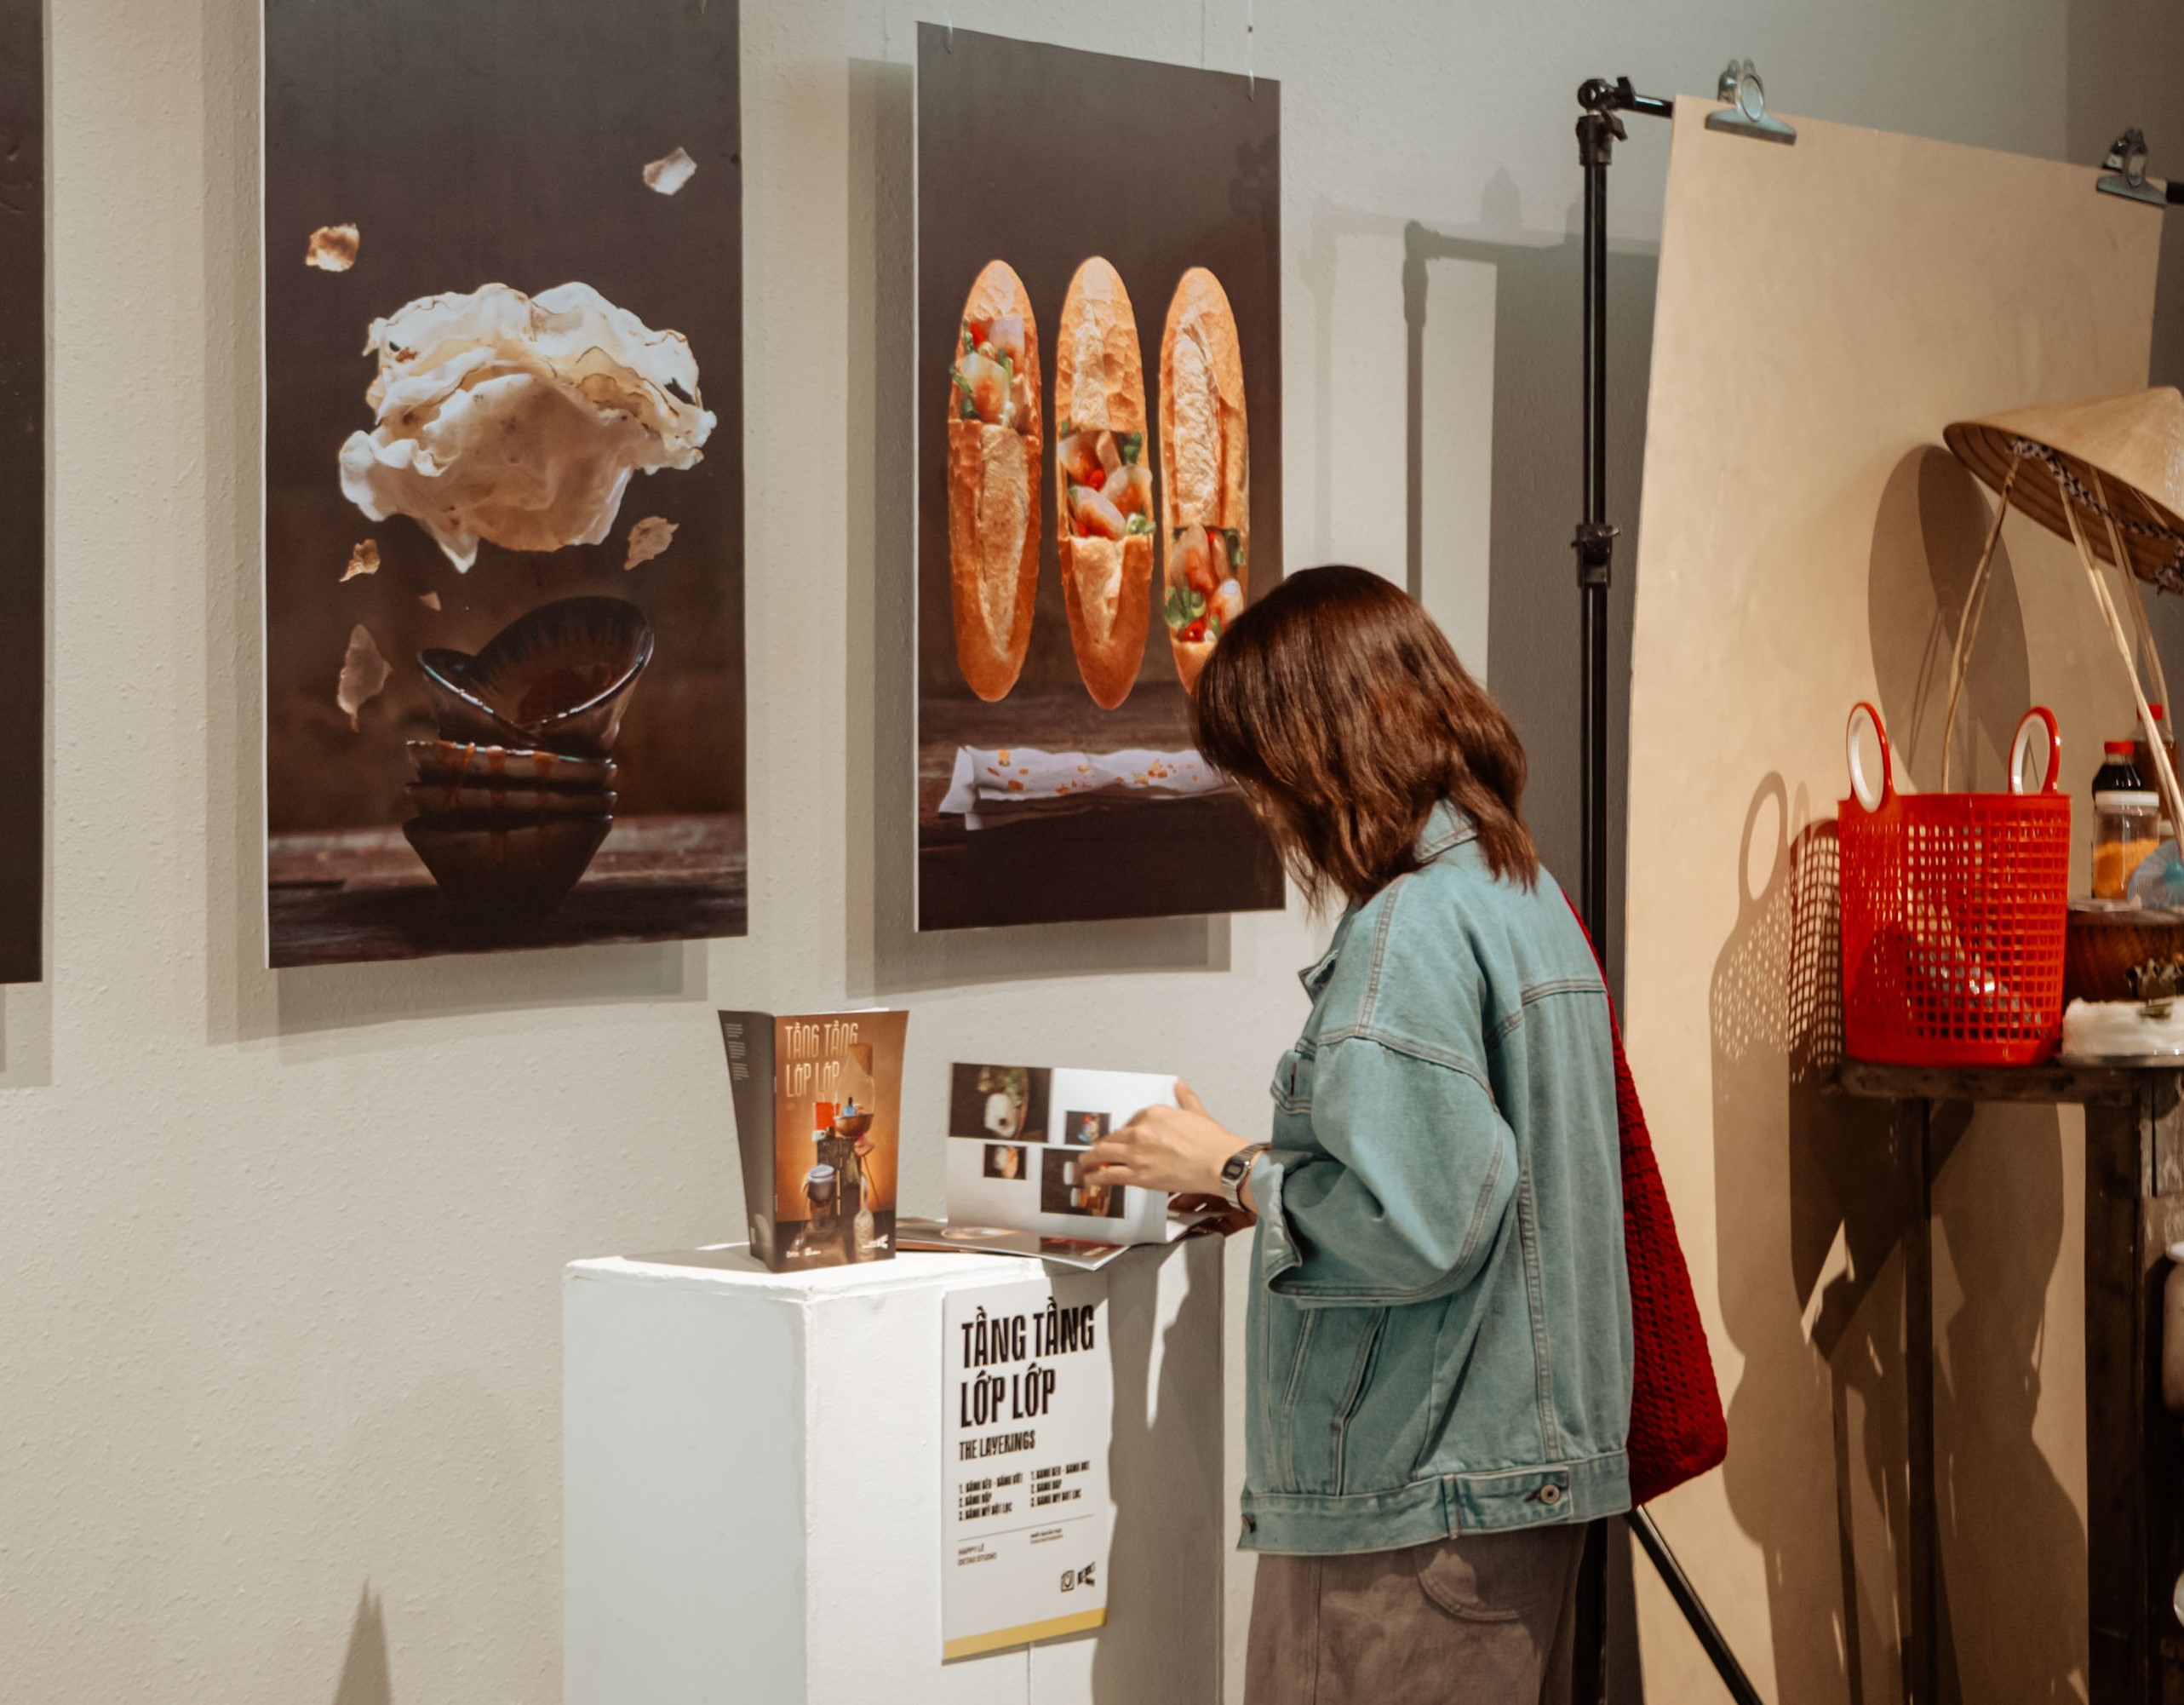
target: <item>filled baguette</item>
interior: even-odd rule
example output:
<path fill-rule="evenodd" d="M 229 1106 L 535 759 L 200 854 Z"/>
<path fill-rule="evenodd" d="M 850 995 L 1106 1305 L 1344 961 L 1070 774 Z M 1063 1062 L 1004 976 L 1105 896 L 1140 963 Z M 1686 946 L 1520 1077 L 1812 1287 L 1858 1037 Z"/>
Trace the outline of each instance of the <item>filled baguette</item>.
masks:
<path fill-rule="evenodd" d="M 1145 455 L 1147 421 L 1142 361 L 1134 317 L 1123 283 L 1109 261 L 1095 255 L 1079 267 L 1064 300 L 1055 350 L 1056 473 L 1059 569 L 1073 646 L 1081 677 L 1092 698 L 1104 709 L 1115 709 L 1127 697 L 1142 667 L 1149 625 L 1155 531 L 1152 476 Z"/>
<path fill-rule="evenodd" d="M 1241 350 L 1226 293 L 1211 271 L 1195 267 L 1184 273 L 1170 303 L 1162 341 L 1160 374 L 1160 442 L 1166 589 L 1162 610 L 1180 679 L 1190 690 L 1224 628 L 1244 609 L 1249 581 L 1249 491 L 1247 420 Z"/>
<path fill-rule="evenodd" d="M 949 365 L 947 463 L 952 601 L 958 666 L 973 692 L 988 702 L 1003 698 L 1017 681 L 1028 646 L 1036 590 L 1040 537 L 1040 378 L 1036 324 L 1027 293 L 1012 267 L 996 259 L 981 270 L 966 301 Z"/>

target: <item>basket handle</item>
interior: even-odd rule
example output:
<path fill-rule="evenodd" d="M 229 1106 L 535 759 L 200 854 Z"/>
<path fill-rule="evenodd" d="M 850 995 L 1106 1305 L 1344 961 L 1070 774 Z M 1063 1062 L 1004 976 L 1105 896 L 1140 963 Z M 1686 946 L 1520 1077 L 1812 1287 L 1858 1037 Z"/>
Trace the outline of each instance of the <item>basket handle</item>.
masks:
<path fill-rule="evenodd" d="M 2053 795 L 2060 792 L 2061 746 L 2057 720 L 2047 707 L 2037 705 L 2027 711 L 2018 726 L 2011 751 L 2009 769 L 2009 790 L 2015 795 L 2024 794 L 2024 761 L 2032 749 L 2036 733 L 2045 732 L 2044 784 L 2040 791 L 2043 795 Z"/>
<path fill-rule="evenodd" d="M 1860 701 L 1854 705 L 1846 726 L 1846 753 L 1853 793 L 1866 812 L 1877 812 L 1895 795 L 1891 749 L 1878 709 L 1869 702 Z M 1861 719 L 1872 727 L 1880 754 L 1881 777 L 1876 790 L 1866 773 L 1858 737 Z"/>

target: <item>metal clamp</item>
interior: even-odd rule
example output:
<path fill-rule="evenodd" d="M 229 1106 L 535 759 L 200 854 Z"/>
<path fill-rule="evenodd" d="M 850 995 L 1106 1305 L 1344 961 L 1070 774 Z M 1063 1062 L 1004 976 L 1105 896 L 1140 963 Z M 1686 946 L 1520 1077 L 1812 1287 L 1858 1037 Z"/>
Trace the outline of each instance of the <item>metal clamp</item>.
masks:
<path fill-rule="evenodd" d="M 1580 586 L 1608 586 L 1611 580 L 1614 539 L 1619 535 L 1620 528 L 1613 523 L 1588 521 L 1580 524 L 1572 542 L 1578 557 L 1578 577 Z"/>
<path fill-rule="evenodd" d="M 2166 207 L 2171 196 L 2149 179 L 2147 173 L 2147 146 L 2143 131 L 2136 126 L 2129 128 L 2115 139 L 2104 162 L 2107 173 L 2095 182 L 2098 192 L 2140 201 L 2158 207 Z"/>
<path fill-rule="evenodd" d="M 1710 113 L 1705 123 L 1709 129 L 1787 145 L 1795 143 L 1797 134 L 1794 128 L 1768 113 L 1763 87 L 1751 60 L 1731 60 L 1717 83 L 1717 98 L 1730 104 L 1728 110 Z"/>
<path fill-rule="evenodd" d="M 1626 75 L 1611 83 L 1601 78 L 1590 78 L 1581 84 L 1576 95 L 1583 112 L 1575 129 L 1579 141 L 1579 165 L 1587 169 L 1611 164 L 1614 141 L 1627 139 L 1627 132 L 1619 115 L 1625 111 L 1665 118 L 1672 116 L 1673 104 L 1670 99 L 1639 95 Z"/>

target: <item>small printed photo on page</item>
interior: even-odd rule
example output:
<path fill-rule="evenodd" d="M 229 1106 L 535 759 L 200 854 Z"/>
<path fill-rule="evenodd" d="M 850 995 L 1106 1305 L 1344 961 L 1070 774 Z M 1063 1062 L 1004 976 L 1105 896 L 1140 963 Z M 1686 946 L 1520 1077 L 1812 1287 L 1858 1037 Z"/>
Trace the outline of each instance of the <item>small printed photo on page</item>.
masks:
<path fill-rule="evenodd" d="M 1175 1105 L 1174 1078 L 1165 1075 L 959 1063 L 952 1068 L 947 1169 L 948 1216 L 950 1226 L 1031 1231 L 1050 1237 L 1102 1240 L 1116 1244 L 1163 1242 L 1169 1237 L 1167 1193 L 1098 1182 L 1086 1175 L 1091 1162 L 1086 1150 L 1149 1105 Z"/>
<path fill-rule="evenodd" d="M 1015 1065 L 957 1064 L 952 1069 L 949 1134 L 957 1138 L 977 1138 L 1003 1144 L 1046 1141 L 1051 1073 L 1044 1069 Z"/>
<path fill-rule="evenodd" d="M 1121 1187 L 1090 1183 L 1085 1175 L 1089 1162 L 1063 1149 L 1050 1149 L 1043 1157 L 1040 1192 L 1040 1211 L 1052 1214 L 1082 1215 L 1104 1219 L 1120 1217 Z"/>

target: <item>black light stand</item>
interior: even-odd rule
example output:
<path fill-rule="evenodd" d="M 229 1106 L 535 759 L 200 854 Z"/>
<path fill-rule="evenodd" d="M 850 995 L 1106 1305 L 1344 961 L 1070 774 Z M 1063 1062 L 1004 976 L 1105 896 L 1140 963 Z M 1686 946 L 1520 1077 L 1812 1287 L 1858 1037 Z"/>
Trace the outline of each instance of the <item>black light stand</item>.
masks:
<path fill-rule="evenodd" d="M 1582 603 L 1581 910 L 1588 930 L 1604 956 L 1609 951 L 1608 824 L 1608 600 L 1617 527 L 1607 520 L 1607 382 L 1606 378 L 1607 177 L 1614 141 L 1628 137 L 1619 112 L 1631 111 L 1665 118 L 1672 114 L 1671 101 L 1637 94 L 1626 77 L 1611 85 L 1603 79 L 1589 79 L 1578 91 L 1583 113 L 1576 127 L 1585 181 L 1583 257 L 1584 514 L 1574 540 Z"/>
<path fill-rule="evenodd" d="M 1582 688 L 1581 692 L 1582 915 L 1594 941 L 1608 952 L 1608 596 L 1617 527 L 1607 519 L 1607 175 L 1614 141 L 1628 138 L 1619 114 L 1625 111 L 1668 118 L 1674 112 L 1671 100 L 1637 94 L 1627 77 L 1614 82 L 1590 78 L 1577 93 L 1583 112 L 1575 126 L 1585 180 L 1583 261 L 1584 514 L 1574 540 L 1581 600 Z M 1638 1507 L 1626 1518 L 1737 1705 L 1761 1705 L 1759 1695 L 1645 1509 Z M 1589 1536 L 1579 1585 L 1574 1698 L 1591 1705 L 1605 1698 L 1607 1523 L 1596 1523 Z"/>

